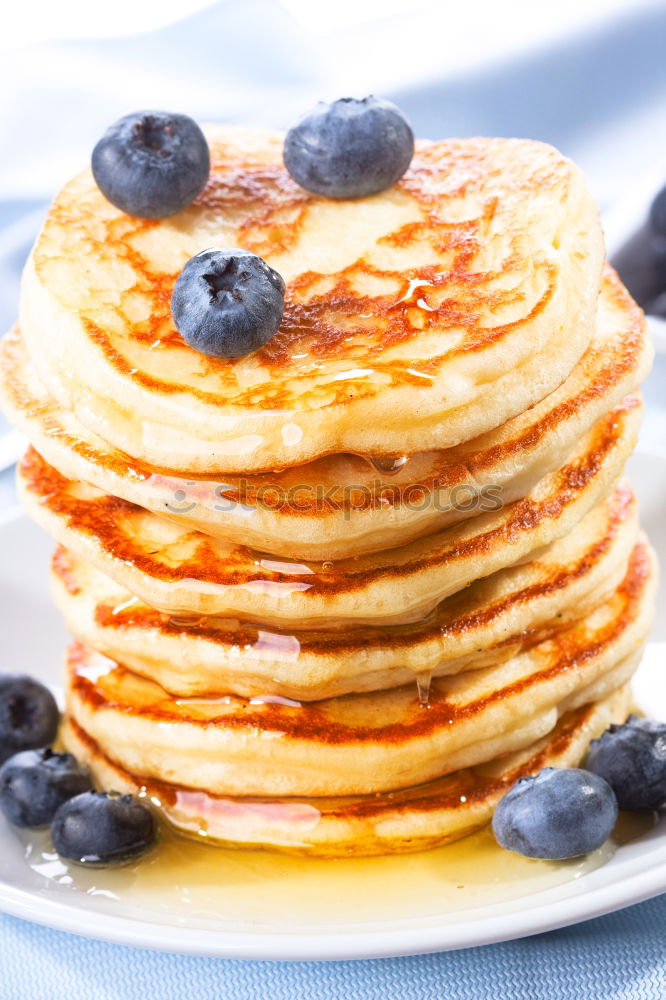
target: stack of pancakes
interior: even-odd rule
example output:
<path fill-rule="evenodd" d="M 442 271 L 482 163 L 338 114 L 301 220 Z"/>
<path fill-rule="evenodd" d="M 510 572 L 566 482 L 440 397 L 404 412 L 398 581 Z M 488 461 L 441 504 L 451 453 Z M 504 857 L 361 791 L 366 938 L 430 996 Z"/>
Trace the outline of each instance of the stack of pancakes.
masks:
<path fill-rule="evenodd" d="M 77 641 L 68 650 L 66 745 L 92 768 L 101 788 L 142 791 L 180 829 L 221 843 L 332 855 L 418 850 L 455 839 L 486 823 L 498 799 L 523 773 L 579 763 L 591 738 L 628 713 L 628 685 L 650 625 L 655 587 L 654 557 L 639 531 L 635 499 L 621 472 L 635 444 L 642 412 L 638 387 L 652 361 L 643 316 L 604 260 L 600 223 L 579 171 L 551 147 L 524 140 L 476 139 L 418 144 L 412 166 L 395 188 L 358 201 L 328 201 L 297 188 L 282 166 L 280 136 L 237 128 L 210 128 L 212 173 L 205 191 L 189 209 L 165 221 L 137 221 L 108 204 L 86 170 L 57 196 L 24 273 L 20 322 L 2 346 L 2 394 L 7 412 L 32 442 L 18 474 L 25 507 L 59 542 L 53 561 L 53 595 Z M 188 258 L 211 245 L 243 247 L 264 257 L 287 281 L 285 315 L 279 332 L 261 351 L 233 361 L 211 359 L 186 346 L 172 325 L 169 304 L 174 281 Z"/>

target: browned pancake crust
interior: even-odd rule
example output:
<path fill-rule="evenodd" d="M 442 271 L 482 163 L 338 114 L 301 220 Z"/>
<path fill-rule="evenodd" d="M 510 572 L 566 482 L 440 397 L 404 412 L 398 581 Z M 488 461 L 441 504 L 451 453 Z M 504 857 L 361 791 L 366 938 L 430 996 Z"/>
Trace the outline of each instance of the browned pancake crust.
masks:
<path fill-rule="evenodd" d="M 291 853 L 333 857 L 412 852 L 445 844 L 474 832 L 486 823 L 498 801 L 516 781 L 547 766 L 576 766 L 586 751 L 587 744 L 608 722 L 623 722 L 627 711 L 628 694 L 625 689 L 615 694 L 602 712 L 594 703 L 562 716 L 552 734 L 509 761 L 465 769 L 428 783 L 387 793 L 361 796 L 304 798 L 288 797 L 278 799 L 223 797 L 129 772 L 119 767 L 105 755 L 97 743 L 72 719 L 65 724 L 65 743 L 90 766 L 99 785 L 138 793 L 151 801 L 166 818 L 187 834 L 205 833 L 209 842 L 235 847 L 257 847 Z"/>
<path fill-rule="evenodd" d="M 554 295 L 555 267 L 545 258 L 532 262 L 540 279 L 539 293 L 518 322 L 488 323 L 488 318 L 525 299 L 525 288 L 502 287 L 498 281 L 521 273 L 518 247 L 504 259 L 497 273 L 477 267 L 486 231 L 502 199 L 507 211 L 544 189 L 565 193 L 570 166 L 555 151 L 544 148 L 540 164 L 526 171 L 519 140 L 466 139 L 419 143 L 411 166 L 398 186 L 419 204 L 423 217 L 383 236 L 381 243 L 402 248 L 431 244 L 447 261 L 406 270 L 375 269 L 362 258 L 331 276 L 305 271 L 288 284 L 283 322 L 277 335 L 255 355 L 257 362 L 270 376 L 290 371 L 295 356 L 357 360 L 360 352 L 379 377 L 352 384 L 355 399 L 385 391 L 388 386 L 411 386 L 428 393 L 428 380 L 413 373 L 413 362 L 385 356 L 388 349 L 421 337 L 430 330 L 441 331 L 444 345 L 447 330 L 465 328 L 464 336 L 442 354 L 418 362 L 420 373 L 435 374 L 444 362 L 460 354 L 481 353 L 542 313 Z M 251 154 L 212 140 L 209 183 L 189 211 L 222 210 L 242 219 L 239 235 L 245 250 L 270 255 L 295 245 L 310 206 L 316 199 L 293 182 L 282 165 L 278 139 L 270 156 Z M 177 273 L 156 272 L 136 246 L 136 237 L 160 227 L 160 221 L 139 220 L 118 212 L 92 220 L 79 204 L 60 200 L 52 207 L 45 231 L 56 225 L 68 240 L 63 252 L 105 258 L 110 252 L 130 267 L 136 282 L 131 293 L 151 301 L 150 318 L 138 324 L 125 313 L 123 325 L 137 344 L 159 344 L 159 351 L 182 352 L 186 367 L 191 364 L 191 352 L 173 325 L 169 304 Z M 201 375 L 216 377 L 215 391 L 188 386 L 188 393 L 209 404 L 290 411 L 297 403 L 308 408 L 348 402 L 350 382 L 321 385 L 309 380 L 270 378 L 258 392 L 255 386 L 243 392 L 234 373 L 239 362 L 200 357 Z M 119 374 L 153 393 L 168 396 L 182 392 L 182 385 L 135 368 L 116 340 L 89 319 L 83 318 L 87 333 Z M 479 217 L 455 222 L 440 216 L 442 198 L 456 202 L 480 192 L 485 200 Z M 427 309 L 418 308 L 408 293 L 412 278 L 428 282 Z M 385 293 L 361 294 L 358 277 L 373 279 Z M 50 263 L 42 259 L 38 242 L 34 265 L 39 275 Z M 506 152 L 513 141 L 516 149 L 512 157 Z"/>
<path fill-rule="evenodd" d="M 445 629 L 447 634 L 460 636 L 492 624 L 513 609 L 566 589 L 574 581 L 588 576 L 608 551 L 617 532 L 625 522 L 636 500 L 628 482 L 621 482 L 608 503 L 607 532 L 575 562 L 546 575 L 539 582 L 471 612 L 466 609 L 470 591 L 466 589 L 449 598 L 428 618 L 412 625 L 356 628 L 324 631 L 298 631 L 298 643 L 302 652 L 314 655 L 318 653 L 340 656 L 353 656 L 358 650 L 389 644 L 393 649 L 430 641 Z M 96 625 L 115 629 L 129 628 L 147 631 L 157 629 L 170 636 L 179 637 L 188 625 L 183 620 L 160 612 L 145 605 L 130 604 L 121 608 L 101 603 L 95 610 Z M 203 617 L 192 625 L 194 635 L 219 644 L 239 647 L 254 646 L 259 638 L 259 627 L 249 622 L 239 622 L 232 627 L 228 622 Z M 72 556 L 63 546 L 57 546 L 52 559 L 53 572 L 71 594 L 76 595 L 81 591 L 76 576 L 72 571 Z M 498 640 L 497 647 L 515 643 L 516 636 Z M 271 632 L 288 637 L 293 633 L 271 626 Z M 536 637 L 523 632 L 521 639 L 525 645 Z"/>
<path fill-rule="evenodd" d="M 632 394 L 595 425 L 590 445 L 582 456 L 568 463 L 556 475 L 557 489 L 541 502 L 529 496 L 508 506 L 509 515 L 490 529 L 464 539 L 452 549 L 444 537 L 439 545 L 424 539 L 411 545 L 409 559 L 401 560 L 399 548 L 389 566 L 367 556 L 362 563 L 352 559 L 306 567 L 305 586 L 302 563 L 289 572 L 290 564 L 284 560 L 276 570 L 275 563 L 244 547 L 239 547 L 220 556 L 216 540 L 195 531 L 185 536 L 195 542 L 193 554 L 175 563 L 169 562 L 140 544 L 142 519 L 155 517 L 134 504 L 106 494 L 81 499 L 77 494 L 76 485 L 61 475 L 30 447 L 19 467 L 25 490 L 38 498 L 43 508 L 64 519 L 73 531 L 94 539 L 112 560 L 130 564 L 139 572 L 166 583 L 193 580 L 231 588 L 258 581 L 269 584 L 293 583 L 312 597 L 354 592 L 381 578 L 399 581 L 441 564 L 454 565 L 457 560 L 484 555 L 510 546 L 513 539 L 544 521 L 558 518 L 600 472 L 608 458 L 625 435 L 625 417 L 641 406 L 640 396 Z"/>
<path fill-rule="evenodd" d="M 109 671 L 99 676 L 90 676 L 87 671 L 89 652 L 81 643 L 72 643 L 68 653 L 68 688 L 75 699 L 93 711 L 109 708 L 156 722 L 184 722 L 206 728 L 220 726 L 229 729 L 279 732 L 292 738 L 322 745 L 359 744 L 366 742 L 397 745 L 445 728 L 463 718 L 467 720 L 483 712 L 487 707 L 540 684 L 558 675 L 583 670 L 587 662 L 602 655 L 638 617 L 653 568 L 652 558 L 645 542 L 639 542 L 634 548 L 625 579 L 609 602 L 613 611 L 606 625 L 589 633 L 584 622 L 559 635 L 557 641 L 539 646 L 540 666 L 527 677 L 460 706 L 446 700 L 446 679 L 433 679 L 429 707 L 423 711 L 415 688 L 412 710 L 405 719 L 369 725 L 348 725 L 335 718 L 336 699 L 296 707 L 271 703 L 257 704 L 229 695 L 233 710 L 218 716 L 209 711 L 197 712 L 192 702 L 175 700 L 156 684 L 142 681 L 142 700 L 134 700 L 133 673 L 109 660 Z M 346 698 L 361 698 L 365 696 L 353 695 Z"/>
<path fill-rule="evenodd" d="M 418 786 L 373 795 L 304 798 L 300 797 L 282 797 L 278 800 L 268 800 L 257 797 L 236 798 L 239 804 L 278 801 L 286 805 L 302 802 L 312 802 L 320 812 L 341 818 L 352 816 L 379 817 L 390 808 L 391 812 L 417 808 L 421 811 L 428 810 L 461 808 L 461 803 L 478 803 L 509 788 L 521 777 L 539 770 L 547 754 L 559 755 L 566 749 L 574 732 L 591 712 L 591 705 L 564 715 L 553 737 L 549 737 L 548 751 L 543 751 L 515 770 L 498 778 L 489 775 L 487 764 L 464 769 Z M 218 796 L 166 782 L 148 776 L 131 774 L 105 755 L 98 743 L 72 718 L 68 716 L 68 724 L 94 757 L 103 758 L 128 780 L 155 795 L 166 804 L 175 804 L 178 792 L 187 791 L 215 800 L 233 803 L 234 797 Z"/>

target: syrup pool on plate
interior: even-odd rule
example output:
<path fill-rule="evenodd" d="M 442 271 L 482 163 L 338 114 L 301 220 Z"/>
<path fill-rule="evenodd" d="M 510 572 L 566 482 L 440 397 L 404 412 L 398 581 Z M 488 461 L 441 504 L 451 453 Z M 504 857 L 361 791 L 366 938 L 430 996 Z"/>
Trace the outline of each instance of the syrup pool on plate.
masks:
<path fill-rule="evenodd" d="M 526 896 L 571 882 L 606 863 L 620 845 L 635 839 L 654 826 L 654 814 L 622 814 L 613 838 L 589 856 L 562 862 L 528 860 L 498 847 L 489 826 L 450 845 L 419 853 L 352 859 L 316 859 L 267 851 L 231 850 L 208 845 L 161 828 L 158 846 L 142 858 L 117 868 L 86 867 L 64 861 L 55 853 L 45 832 L 22 834 L 27 862 L 38 876 L 81 893 L 122 902 L 187 921 L 215 921 L 280 926 L 350 924 L 350 912 L 357 923 L 384 921 L 387 913 L 398 913 L 406 920 L 461 911 Z"/>

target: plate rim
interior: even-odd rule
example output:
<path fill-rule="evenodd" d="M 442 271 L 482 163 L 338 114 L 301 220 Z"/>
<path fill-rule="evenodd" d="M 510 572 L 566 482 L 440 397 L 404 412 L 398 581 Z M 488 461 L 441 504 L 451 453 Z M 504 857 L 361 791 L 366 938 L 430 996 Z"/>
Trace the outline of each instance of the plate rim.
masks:
<path fill-rule="evenodd" d="M 437 923 L 437 917 L 421 918 L 395 927 L 364 929 L 364 925 L 354 925 L 352 930 L 342 932 L 335 928 L 306 934 L 298 927 L 279 932 L 197 928 L 139 919 L 81 907 L 0 883 L 0 911 L 51 928 L 106 942 L 176 954 L 237 959 L 291 961 L 327 961 L 387 958 L 457 950 L 509 941 L 555 930 L 608 914 L 655 897 L 666 891 L 666 846 L 665 842 L 656 853 L 661 856 L 656 865 L 640 853 L 624 863 L 631 869 L 639 867 L 616 880 L 612 878 L 585 892 L 575 890 L 587 879 L 614 868 L 612 861 L 568 884 L 569 892 L 555 903 L 547 899 L 550 890 L 533 895 L 544 897 L 544 901 L 534 906 L 505 913 L 451 923 Z M 657 837 L 663 837 L 666 827 L 666 816 L 655 829 Z M 516 897 L 515 903 L 530 897 Z"/>

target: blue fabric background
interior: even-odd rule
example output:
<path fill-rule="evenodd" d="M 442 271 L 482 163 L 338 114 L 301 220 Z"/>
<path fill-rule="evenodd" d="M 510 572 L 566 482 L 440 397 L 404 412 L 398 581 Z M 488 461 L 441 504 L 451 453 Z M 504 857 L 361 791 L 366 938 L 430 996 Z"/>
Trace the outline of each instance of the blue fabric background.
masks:
<path fill-rule="evenodd" d="M 384 960 L 320 963 L 283 963 L 210 959 L 165 954 L 92 941 L 7 917 L 0 917 L 0 997 L 4 1000 L 184 1000 L 506 1000 L 662 1000 L 666 995 L 666 894 L 646 903 L 570 928 L 509 943 L 455 952 Z"/>

